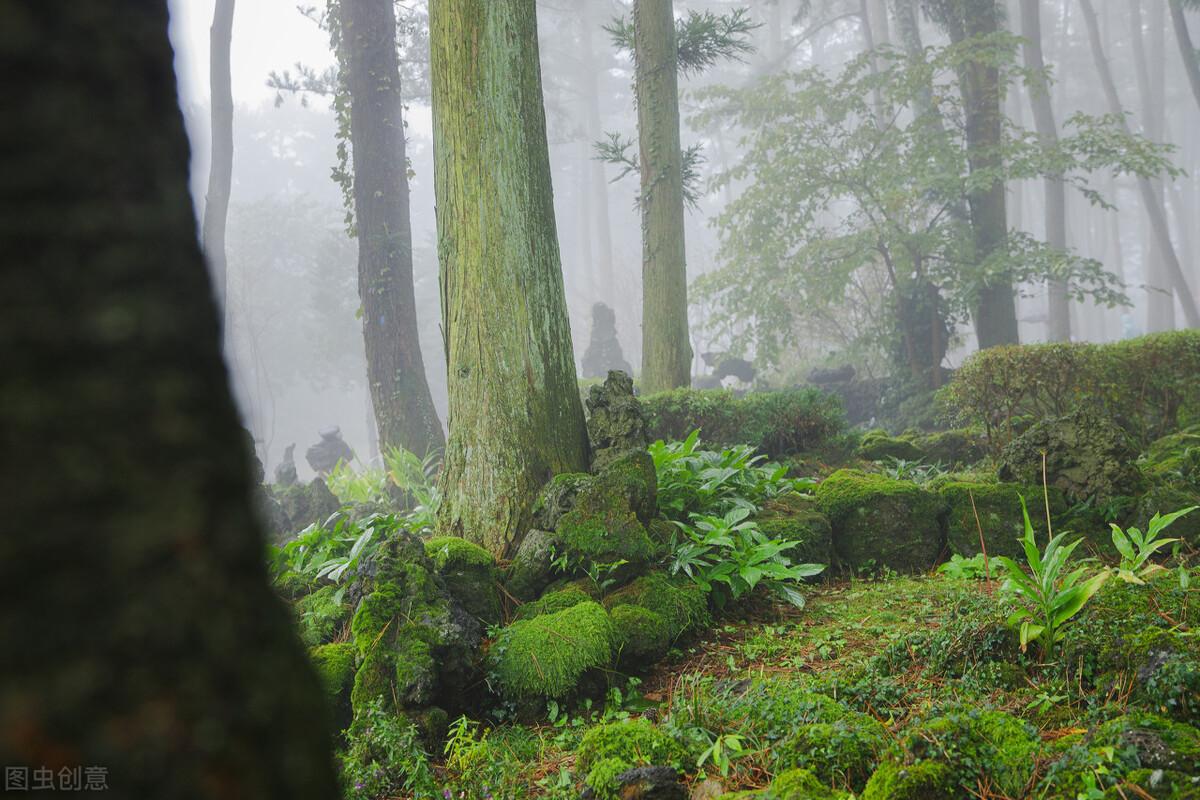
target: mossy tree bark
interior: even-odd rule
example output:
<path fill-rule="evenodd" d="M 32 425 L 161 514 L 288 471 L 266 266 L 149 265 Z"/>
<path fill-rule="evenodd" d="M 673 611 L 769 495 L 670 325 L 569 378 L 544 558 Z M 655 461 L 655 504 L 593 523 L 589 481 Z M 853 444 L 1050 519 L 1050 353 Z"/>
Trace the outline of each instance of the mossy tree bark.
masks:
<path fill-rule="evenodd" d="M 498 556 L 509 554 L 530 526 L 532 505 L 541 486 L 555 473 L 584 470 L 588 460 L 587 436 L 576 377 L 557 238 L 542 93 L 534 0 L 431 0 L 430 14 L 436 197 L 443 312 L 448 367 L 450 435 L 441 480 L 443 499 L 439 528 L 482 545 Z"/>
<path fill-rule="evenodd" d="M 233 118 L 234 110 L 231 85 L 231 50 L 235 0 L 217 0 L 210 35 L 211 147 L 210 173 L 203 219 L 203 240 L 205 252 L 209 262 L 219 308 L 224 321 L 227 311 L 227 282 L 226 227 L 231 191 L 234 146 L 233 139 Z"/>
<path fill-rule="evenodd" d="M 0 88 L 0 293 L 5 306 L 0 318 L 0 443 L 0 480 L 5 488 L 5 525 L 0 536 L 0 584 L 8 594 L 0 609 L 0 636 L 8 648 L 0 664 L 0 764 L 33 768 L 103 767 L 108 789 L 123 797 L 264 798 L 333 798 L 338 795 L 320 689 L 284 608 L 269 589 L 263 558 L 263 538 L 252 511 L 251 464 L 220 352 L 218 317 L 199 245 L 188 187 L 189 149 L 177 100 L 166 1 L 126 0 L 67 4 L 12 0 L 0 3 L 0 72 L 15 77 Z"/>
<path fill-rule="evenodd" d="M 692 351 L 689 336 L 683 194 L 676 33 L 672 0 L 635 0 L 633 14 L 641 187 L 640 195 L 643 247 L 643 331 L 641 391 L 647 394 L 691 385 Z"/>
<path fill-rule="evenodd" d="M 428 386 L 420 345 L 413 284 L 413 263 L 408 170 L 393 0 L 339 0 L 337 7 L 341 57 L 350 104 L 356 230 L 359 246 L 358 277 L 369 384 L 381 445 L 403 447 L 419 455 L 445 447 L 445 438 Z"/>

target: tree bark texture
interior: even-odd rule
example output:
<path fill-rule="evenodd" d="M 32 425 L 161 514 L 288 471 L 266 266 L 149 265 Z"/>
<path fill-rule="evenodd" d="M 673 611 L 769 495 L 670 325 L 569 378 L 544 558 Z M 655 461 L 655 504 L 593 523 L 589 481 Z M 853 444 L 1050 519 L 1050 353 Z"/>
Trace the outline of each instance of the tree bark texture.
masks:
<path fill-rule="evenodd" d="M 223 321 L 227 314 L 227 283 L 226 226 L 231 193 L 234 150 L 233 135 L 233 117 L 234 111 L 231 83 L 231 50 L 235 0 L 217 0 L 210 35 L 211 149 L 210 172 L 203 219 L 203 245 L 209 263 L 218 305 Z"/>
<path fill-rule="evenodd" d="M 442 299 L 448 369 L 450 434 L 441 482 L 444 497 L 438 527 L 483 545 L 498 556 L 509 555 L 531 524 L 531 509 L 541 486 L 555 474 L 587 469 L 588 442 L 576 377 L 557 238 L 542 93 L 534 0 L 434 0 L 430 3 L 436 196 Z"/>
<path fill-rule="evenodd" d="M 341 0 L 338 7 L 344 80 L 350 97 L 356 231 L 359 245 L 358 278 L 369 385 L 382 447 L 400 446 L 422 456 L 445 446 L 444 434 L 429 390 L 420 345 L 413 284 L 413 262 L 408 169 L 393 0 Z"/>
<path fill-rule="evenodd" d="M 640 387 L 644 395 L 690 385 L 693 354 L 689 337 L 681 142 L 677 70 L 677 45 L 672 0 L 636 0 L 633 13 L 641 186 L 640 195 L 643 247 L 643 342 Z"/>
<path fill-rule="evenodd" d="M 1152 180 L 1139 178 L 1138 183 L 1157 245 L 1161 248 L 1171 285 L 1179 299 L 1188 327 L 1200 327 L 1200 312 L 1187 282 L 1183 268 L 1171 240 L 1169 228 L 1161 197 L 1155 191 Z M 1080 0 L 1094 60 L 1111 113 L 1121 117 L 1125 132 L 1129 132 L 1128 123 L 1123 114 L 1123 108 L 1102 43 L 1097 15 L 1091 0 Z"/>
<path fill-rule="evenodd" d="M 1050 175 L 1044 179 L 1045 207 L 1045 234 L 1047 243 L 1056 250 L 1065 252 L 1068 246 L 1067 230 L 1066 186 L 1062 175 Z M 1022 46 L 1024 67 L 1037 74 L 1045 73 L 1046 67 L 1042 44 L 1043 40 L 1040 8 L 1041 0 L 1020 0 L 1021 34 L 1025 40 Z M 1048 317 L 1047 328 L 1048 340 L 1054 342 L 1067 342 L 1071 339 L 1070 302 L 1066 281 L 1052 280 L 1048 282 Z M 1030 102 L 1038 137 L 1044 147 L 1053 147 L 1058 141 L 1057 125 L 1047 83 L 1038 81 L 1029 87 Z"/>
<path fill-rule="evenodd" d="M 295 633 L 289 613 L 269 588 L 263 557 L 264 538 L 252 509 L 252 460 L 231 396 L 219 342 L 219 320 L 199 243 L 188 185 L 189 150 L 177 99 L 166 2 L 141 0 L 63 3 L 2 0 L 0 12 L 0 119 L 0 418 L 0 480 L 5 488 L 5 523 L 0 536 L 0 641 L 0 765 L 55 770 L 97 766 L 114 797 L 331 799 L 338 796 L 321 689 Z"/>

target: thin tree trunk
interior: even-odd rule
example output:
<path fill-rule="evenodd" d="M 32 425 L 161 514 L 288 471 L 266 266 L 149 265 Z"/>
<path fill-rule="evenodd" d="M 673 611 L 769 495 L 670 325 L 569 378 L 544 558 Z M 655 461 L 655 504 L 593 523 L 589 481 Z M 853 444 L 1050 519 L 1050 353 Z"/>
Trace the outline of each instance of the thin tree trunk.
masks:
<path fill-rule="evenodd" d="M 1062 175 L 1049 175 L 1044 180 L 1045 202 L 1045 233 L 1047 242 L 1051 247 L 1065 252 L 1067 248 L 1066 188 Z M 1046 70 L 1042 46 L 1043 41 L 1040 8 L 1041 0 L 1020 0 L 1021 32 L 1025 40 L 1023 44 L 1024 67 L 1040 75 Z M 1047 332 L 1049 341 L 1066 342 L 1071 338 L 1069 293 L 1065 280 L 1050 280 L 1048 284 Z M 1047 83 L 1037 82 L 1029 87 L 1030 102 L 1039 139 L 1044 147 L 1054 147 L 1058 140 L 1057 126 Z"/>
<path fill-rule="evenodd" d="M 443 499 L 438 528 L 483 545 L 498 556 L 509 554 L 530 527 L 532 507 L 541 486 L 555 474 L 587 469 L 588 443 L 576 378 L 556 230 L 540 71 L 534 0 L 430 0 L 435 172 L 443 317 L 447 338 L 450 436 L 441 481 Z"/>
<path fill-rule="evenodd" d="M 592 156 L 590 166 L 590 184 L 593 219 L 595 226 L 596 264 L 594 279 L 599 285 L 599 298 L 615 309 L 619 298 L 615 279 L 609 206 L 608 181 L 604 162 Z M 592 14 L 593 3 L 587 3 L 587 12 L 581 16 L 584 27 L 581 37 L 583 44 L 583 89 L 587 113 L 586 124 L 589 155 L 593 144 L 603 137 L 599 100 L 599 83 L 597 77 L 602 67 L 597 63 L 593 38 L 600 23 Z"/>
<path fill-rule="evenodd" d="M 0 361 L 0 479 L 5 491 L 5 523 L 0 536 L 0 640 L 7 644 L 0 666 L 0 764 L 29 770 L 101 767 L 100 777 L 117 797 L 335 799 L 338 795 L 321 689 L 286 610 L 269 589 L 263 558 L 264 538 L 253 511 L 251 450 L 230 394 L 213 292 L 199 245 L 188 185 L 189 149 L 177 96 L 166 1 L 109 0 L 99 3 L 22 2 L 0 2 L 0 73 L 14 78 L 0 85 Z"/>
<path fill-rule="evenodd" d="M 672 0 L 634 0 L 634 28 L 641 185 L 640 200 L 643 242 L 643 334 L 641 392 L 647 394 L 691 385 L 692 348 L 689 340 L 683 190 L 677 72 L 677 49 Z"/>
<path fill-rule="evenodd" d="M 344 67 L 344 79 L 350 98 L 356 232 L 359 246 L 358 278 L 369 385 L 382 447 L 403 447 L 420 456 L 445 446 L 442 428 L 430 394 L 420 346 L 413 283 L 412 238 L 403 105 L 396 40 L 395 10 L 392 0 L 342 0 L 339 4 L 340 52 Z"/>
<path fill-rule="evenodd" d="M 1200 106 L 1200 59 L 1190 34 L 1184 9 L 1181 0 L 1169 0 L 1170 10 L 1176 39 L 1185 68 L 1191 90 L 1198 106 Z"/>
<path fill-rule="evenodd" d="M 1149 179 L 1139 178 L 1138 183 L 1155 238 L 1165 258 L 1169 278 L 1179 300 L 1189 327 L 1200 327 L 1200 311 L 1187 283 L 1186 277 L 1171 240 L 1167 220 L 1160 196 L 1155 193 L 1153 184 Z M 1125 131 L 1130 133 L 1108 60 L 1103 49 L 1096 12 L 1090 0 L 1080 0 L 1094 60 L 1111 113 L 1120 117 Z"/>
<path fill-rule="evenodd" d="M 234 110 L 231 85 L 231 50 L 235 0 L 216 0 L 213 22 L 210 31 L 211 152 L 210 172 L 203 219 L 203 245 L 213 278 L 214 290 L 223 321 L 227 315 L 227 280 L 226 228 L 231 189 L 234 151 L 233 132 L 233 118 Z"/>

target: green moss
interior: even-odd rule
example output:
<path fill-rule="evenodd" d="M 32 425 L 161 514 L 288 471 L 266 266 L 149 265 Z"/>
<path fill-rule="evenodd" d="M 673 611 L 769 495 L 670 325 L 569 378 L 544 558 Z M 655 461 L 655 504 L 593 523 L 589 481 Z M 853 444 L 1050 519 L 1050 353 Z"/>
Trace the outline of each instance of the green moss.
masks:
<path fill-rule="evenodd" d="M 496 624 L 502 619 L 502 610 L 498 588 L 501 575 L 491 554 L 481 547 L 458 537 L 437 537 L 424 542 L 425 552 L 444 582 L 451 596 L 469 613 L 485 624 Z"/>
<path fill-rule="evenodd" d="M 612 660 L 615 636 L 611 619 L 603 607 L 593 602 L 586 602 L 558 612 L 516 622 L 501 631 L 489 651 L 495 677 L 502 694 L 512 699 L 561 698 L 573 693 L 586 671 L 608 667 Z"/>
<path fill-rule="evenodd" d="M 839 470 L 817 486 L 816 494 L 819 510 L 829 518 L 832 526 L 834 551 L 842 566 L 851 570 L 858 570 L 869 566 L 886 567 L 903 572 L 922 572 L 933 565 L 942 549 L 942 519 L 944 508 L 940 497 L 912 483 L 894 480 L 885 476 L 850 470 Z"/>
<path fill-rule="evenodd" d="M 670 628 L 666 620 L 659 614 L 641 606 L 623 604 L 612 607 L 610 614 L 615 628 L 619 659 L 624 666 L 640 669 L 647 668 L 665 656 L 671 644 Z"/>
<path fill-rule="evenodd" d="M 310 654 L 327 695 L 335 702 L 349 690 L 354 681 L 355 673 L 356 649 L 351 642 L 320 645 L 311 649 Z"/>
<path fill-rule="evenodd" d="M 631 766 L 628 762 L 620 758 L 603 758 L 596 762 L 586 774 L 585 782 L 592 791 L 593 796 L 598 800 L 619 800 L 618 791 L 620 787 L 617 777 Z"/>
<path fill-rule="evenodd" d="M 553 477 L 543 488 L 534 506 L 533 513 L 536 526 L 546 530 L 554 530 L 562 516 L 574 506 L 576 498 L 580 490 L 592 482 L 592 476 L 586 473 L 561 473 Z"/>
<path fill-rule="evenodd" d="M 832 563 L 832 528 L 828 519 L 815 508 L 815 500 L 798 494 L 790 494 L 767 502 L 754 520 L 758 524 L 759 530 L 772 539 L 797 543 L 789 552 L 795 562 L 802 563 L 818 563 L 827 565 Z"/>
<path fill-rule="evenodd" d="M 603 598 L 605 606 L 611 609 L 624 604 L 640 606 L 658 614 L 665 620 L 672 642 L 685 634 L 706 628 L 712 622 L 704 592 L 697 584 L 684 579 L 674 580 L 660 572 L 651 572 Z"/>
<path fill-rule="evenodd" d="M 681 767 L 687 757 L 683 747 L 662 730 L 644 719 L 634 719 L 601 724 L 591 729 L 584 734 L 577 749 L 576 771 L 584 773 L 589 772 L 593 766 L 607 760 L 622 761 L 627 767 L 648 765 Z"/>
<path fill-rule="evenodd" d="M 980 552 L 980 529 L 989 556 L 1001 555 L 1016 558 L 1023 558 L 1023 551 L 1018 541 L 1024 530 L 1021 497 L 1025 497 L 1029 506 L 1031 519 L 1040 536 L 1044 536 L 1045 518 L 1042 509 L 1043 491 L 1039 488 L 1027 488 L 1007 483 L 983 483 L 952 481 L 939 485 L 938 490 L 948 510 L 947 525 L 947 542 L 952 552 L 969 558 Z M 1053 491 L 1051 503 L 1052 514 L 1063 510 L 1062 495 Z"/>
<path fill-rule="evenodd" d="M 448 568 L 457 569 L 476 568 L 489 569 L 495 566 L 495 560 L 487 550 L 462 538 L 450 536 L 429 538 L 424 544 L 425 552 L 440 573 Z"/>
<path fill-rule="evenodd" d="M 301 639 L 310 647 L 329 642 L 341 631 L 350 613 L 349 607 L 341 601 L 342 590 L 338 586 L 328 585 L 312 593 L 301 597 L 293 605 L 298 623 Z"/>
<path fill-rule="evenodd" d="M 956 800 L 963 796 L 949 767 L 942 763 L 930 761 L 907 765 L 894 761 L 886 761 L 877 768 L 864 789 L 861 800 Z"/>
<path fill-rule="evenodd" d="M 570 585 L 565 588 L 559 590 L 547 592 L 537 600 L 519 606 L 514 617 L 519 620 L 528 619 L 541 615 L 555 613 L 594 599 L 577 586 Z"/>
<path fill-rule="evenodd" d="M 394 637 L 389 636 L 387 641 L 367 650 L 357 671 L 351 695 L 351 702 L 356 715 L 373 701 L 380 699 L 398 709 L 418 708 L 433 703 L 437 680 L 437 669 L 430 644 L 425 639 L 427 634 L 417 625 L 399 625 Z"/>
<path fill-rule="evenodd" d="M 1175 484 L 1154 485 L 1140 498 L 1133 516 L 1132 524 L 1143 531 L 1147 531 L 1149 521 L 1156 513 L 1164 515 L 1175 511 L 1200 505 L 1200 486 L 1194 487 Z M 1162 535 L 1181 539 L 1193 548 L 1200 547 L 1200 509 L 1177 519 Z"/>
<path fill-rule="evenodd" d="M 916 436 L 912 441 L 919 449 L 925 453 L 927 462 L 953 467 L 969 466 L 982 460 L 986 455 L 986 446 L 981 435 L 969 430 L 951 430 Z"/>
<path fill-rule="evenodd" d="M 845 710 L 839 718 L 831 722 L 817 722 L 801 726 L 775 748 L 777 766 L 784 768 L 802 767 L 810 770 L 825 783 L 860 791 L 867 781 L 887 743 L 887 730 L 872 718 L 861 712 Z"/>
<path fill-rule="evenodd" d="M 573 507 L 559 519 L 555 529 L 560 540 L 562 549 L 572 566 L 579 567 L 591 564 L 611 564 L 623 560 L 628 564 L 620 571 L 624 574 L 634 574 L 656 557 L 657 551 L 626 495 L 606 481 L 595 480 L 585 485 L 579 492 Z"/>
<path fill-rule="evenodd" d="M 980 778 L 986 778 L 1000 793 L 1018 797 L 1033 776 L 1040 743 L 1035 731 L 1022 721 L 1003 712 L 972 709 L 935 718 L 910 730 L 904 738 L 904 748 L 912 759 L 938 761 L 948 765 L 962 785 L 974 786 Z"/>
<path fill-rule="evenodd" d="M 784 739 L 801 726 L 817 723 L 834 723 L 851 710 L 829 696 L 815 692 L 803 682 L 783 677 L 771 677 L 747 681 L 729 682 L 706 679 L 691 687 L 688 693 L 680 697 L 672 712 L 681 724 L 689 724 L 713 730 L 735 730 L 763 741 L 775 743 Z"/>
<path fill-rule="evenodd" d="M 610 461 L 596 477 L 596 487 L 602 492 L 623 496 L 642 524 L 649 524 L 657 515 L 657 475 L 653 460 L 645 448 L 639 448 L 627 452 Z"/>
<path fill-rule="evenodd" d="M 909 439 L 890 436 L 885 430 L 874 430 L 864 434 L 856 451 L 857 457 L 870 461 L 882 461 L 890 458 L 907 461 L 923 461 L 926 457 L 926 453 Z"/>
<path fill-rule="evenodd" d="M 763 800 L 841 800 L 848 797 L 845 793 L 831 789 L 823 783 L 807 769 L 790 769 L 776 776 L 763 796 Z"/>

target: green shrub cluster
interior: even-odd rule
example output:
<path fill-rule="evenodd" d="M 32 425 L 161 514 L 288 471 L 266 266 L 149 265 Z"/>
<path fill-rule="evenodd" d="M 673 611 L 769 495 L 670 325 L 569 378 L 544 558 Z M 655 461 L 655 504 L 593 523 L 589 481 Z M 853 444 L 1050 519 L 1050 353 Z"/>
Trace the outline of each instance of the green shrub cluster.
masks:
<path fill-rule="evenodd" d="M 984 428 L 994 449 L 999 450 L 1033 420 L 1060 417 L 1080 408 L 1093 408 L 1114 419 L 1143 445 L 1169 432 L 1200 411 L 1200 392 L 1195 391 L 1195 376 L 1200 373 L 1200 329 L 1150 335 L 1111 344 L 1045 344 L 991 348 L 977 353 L 965 362 L 939 396 L 955 422 Z"/>
<path fill-rule="evenodd" d="M 839 399 L 815 389 L 805 389 L 750 393 L 740 397 L 730 391 L 677 389 L 643 398 L 642 402 L 647 414 L 649 438 L 667 441 L 685 439 L 692 430 L 700 429 L 705 440 L 721 446 L 750 445 L 774 459 L 817 449 L 846 431 L 845 415 Z"/>

